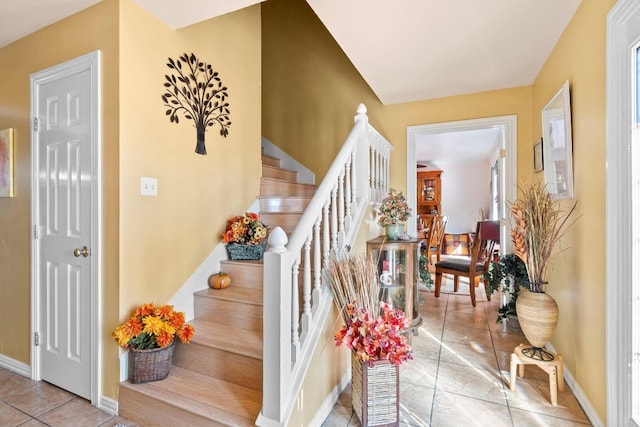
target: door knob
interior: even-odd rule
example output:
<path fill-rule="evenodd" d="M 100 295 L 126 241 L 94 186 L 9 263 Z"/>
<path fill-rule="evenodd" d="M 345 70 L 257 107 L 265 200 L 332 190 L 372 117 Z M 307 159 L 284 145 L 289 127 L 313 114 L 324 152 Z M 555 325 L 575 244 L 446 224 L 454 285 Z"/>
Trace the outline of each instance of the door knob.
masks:
<path fill-rule="evenodd" d="M 86 257 L 89 255 L 89 251 L 87 247 L 88 246 L 85 246 L 81 248 L 76 248 L 73 252 L 73 253 L 75 257 L 79 257 L 81 255 L 85 257 Z"/>

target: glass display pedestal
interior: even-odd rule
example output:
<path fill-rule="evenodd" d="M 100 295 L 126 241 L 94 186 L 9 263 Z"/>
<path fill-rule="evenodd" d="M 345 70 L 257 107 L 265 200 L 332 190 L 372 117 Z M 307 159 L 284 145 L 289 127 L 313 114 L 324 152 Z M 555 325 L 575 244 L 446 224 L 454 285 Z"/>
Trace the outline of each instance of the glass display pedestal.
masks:
<path fill-rule="evenodd" d="M 390 240 L 383 236 L 367 241 L 367 250 L 377 268 L 381 287 L 381 300 L 391 304 L 393 308 L 402 310 L 410 322 L 409 331 L 409 338 L 415 331 L 423 322 L 418 310 L 419 302 L 418 282 L 420 247 L 421 239 L 401 240 Z"/>

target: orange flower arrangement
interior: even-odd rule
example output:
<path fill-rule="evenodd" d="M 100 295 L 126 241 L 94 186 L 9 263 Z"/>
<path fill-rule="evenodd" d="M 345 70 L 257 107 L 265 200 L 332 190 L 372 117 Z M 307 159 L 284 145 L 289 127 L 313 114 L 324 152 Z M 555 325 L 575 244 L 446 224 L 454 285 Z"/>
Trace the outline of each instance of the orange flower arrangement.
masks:
<path fill-rule="evenodd" d="M 262 243 L 267 236 L 268 230 L 267 226 L 260 222 L 258 213 L 248 212 L 243 216 L 241 215 L 235 216 L 228 221 L 226 230 L 222 237 L 225 244 L 226 243 L 253 244 L 257 245 Z"/>
<path fill-rule="evenodd" d="M 173 343 L 176 336 L 184 343 L 188 343 L 193 336 L 195 331 L 192 325 L 186 323 L 184 313 L 175 311 L 172 305 L 165 305 L 156 307 L 151 303 L 141 305 L 134 310 L 130 319 L 116 328 L 112 335 L 123 349 L 132 348 L 142 350 L 166 347 Z"/>

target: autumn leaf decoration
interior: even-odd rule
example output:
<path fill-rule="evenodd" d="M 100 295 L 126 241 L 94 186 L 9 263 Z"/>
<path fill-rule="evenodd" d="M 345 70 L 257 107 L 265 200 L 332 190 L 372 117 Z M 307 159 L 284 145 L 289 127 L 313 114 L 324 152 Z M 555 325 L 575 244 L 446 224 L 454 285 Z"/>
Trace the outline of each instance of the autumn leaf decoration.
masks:
<path fill-rule="evenodd" d="M 162 100 L 167 108 L 166 113 L 172 123 L 179 123 L 180 115 L 189 120 L 194 120 L 197 134 L 196 154 L 207 154 L 205 144 L 205 132 L 208 127 L 219 125 L 221 136 L 227 137 L 231 124 L 227 87 L 223 85 L 219 74 L 211 65 L 199 60 L 194 54 L 185 53 L 176 60 L 168 58 L 167 66 L 172 70 L 172 74 L 166 75 L 164 86 L 166 91 L 162 96 Z"/>

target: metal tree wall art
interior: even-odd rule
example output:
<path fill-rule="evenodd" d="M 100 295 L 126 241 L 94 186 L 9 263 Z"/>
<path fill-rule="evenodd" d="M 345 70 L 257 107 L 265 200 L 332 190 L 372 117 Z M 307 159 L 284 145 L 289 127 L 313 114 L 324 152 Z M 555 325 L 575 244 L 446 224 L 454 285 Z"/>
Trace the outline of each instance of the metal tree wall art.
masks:
<path fill-rule="evenodd" d="M 205 138 L 205 132 L 208 127 L 218 124 L 220 128 L 220 133 L 224 138 L 228 135 L 231 122 L 229 118 L 229 103 L 225 101 L 228 96 L 227 87 L 223 85 L 218 73 L 211 65 L 199 60 L 193 53 L 189 55 L 185 53 L 176 60 L 168 58 L 167 66 L 173 70 L 173 74 L 165 75 L 166 81 L 164 85 L 166 92 L 161 96 L 167 108 L 166 113 L 171 122 L 179 123 L 179 112 L 187 119 L 194 121 L 197 133 L 197 143 L 195 153 L 206 155 Z"/>

